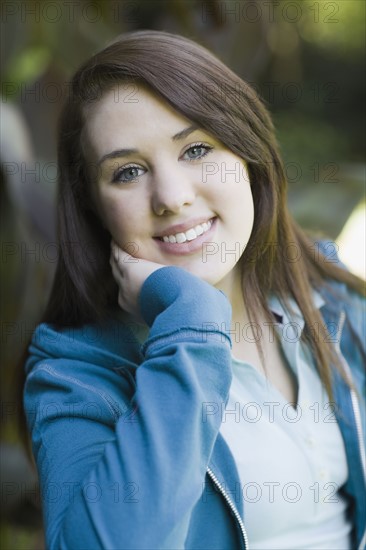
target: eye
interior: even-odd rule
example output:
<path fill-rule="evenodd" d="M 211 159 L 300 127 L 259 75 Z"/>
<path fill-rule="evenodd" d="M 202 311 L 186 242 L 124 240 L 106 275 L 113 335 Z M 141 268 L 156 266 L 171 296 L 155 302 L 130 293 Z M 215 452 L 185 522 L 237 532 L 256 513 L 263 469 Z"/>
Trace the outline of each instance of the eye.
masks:
<path fill-rule="evenodd" d="M 209 153 L 212 151 L 213 147 L 203 143 L 197 143 L 192 145 L 185 151 L 185 152 L 182 157 L 184 160 L 188 160 L 191 161 L 200 159 L 204 157 Z"/>
<path fill-rule="evenodd" d="M 114 172 L 112 181 L 115 183 L 120 182 L 124 183 L 128 183 L 136 180 L 147 171 L 139 166 L 133 165 L 128 165 L 118 169 Z"/>

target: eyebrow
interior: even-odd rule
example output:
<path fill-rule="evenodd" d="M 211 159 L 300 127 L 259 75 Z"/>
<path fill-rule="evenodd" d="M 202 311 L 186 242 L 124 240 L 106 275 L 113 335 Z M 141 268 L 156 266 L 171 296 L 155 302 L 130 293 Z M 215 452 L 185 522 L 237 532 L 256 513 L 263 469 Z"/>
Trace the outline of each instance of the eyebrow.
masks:
<path fill-rule="evenodd" d="M 196 125 L 192 125 L 190 126 L 178 133 L 173 136 L 172 137 L 172 141 L 178 141 L 183 139 L 198 129 L 198 126 Z"/>
<path fill-rule="evenodd" d="M 140 152 L 136 149 L 118 149 L 113 151 L 102 156 L 98 162 L 98 166 L 102 164 L 105 160 L 110 159 L 119 158 L 127 156 L 134 154 L 138 154 Z M 171 138 L 173 142 L 182 140 L 199 128 L 197 125 L 191 125 L 173 136 Z"/>

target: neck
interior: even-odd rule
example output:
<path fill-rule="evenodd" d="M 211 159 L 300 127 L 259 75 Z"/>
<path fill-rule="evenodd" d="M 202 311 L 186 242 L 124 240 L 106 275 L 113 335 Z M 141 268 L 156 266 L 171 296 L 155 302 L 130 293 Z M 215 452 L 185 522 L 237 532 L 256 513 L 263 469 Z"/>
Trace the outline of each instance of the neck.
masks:
<path fill-rule="evenodd" d="M 232 325 L 236 322 L 242 323 L 248 319 L 245 305 L 242 290 L 240 270 L 238 266 L 235 266 L 230 273 L 229 273 L 220 281 L 215 286 L 216 288 L 224 292 L 231 304 L 232 308 Z"/>

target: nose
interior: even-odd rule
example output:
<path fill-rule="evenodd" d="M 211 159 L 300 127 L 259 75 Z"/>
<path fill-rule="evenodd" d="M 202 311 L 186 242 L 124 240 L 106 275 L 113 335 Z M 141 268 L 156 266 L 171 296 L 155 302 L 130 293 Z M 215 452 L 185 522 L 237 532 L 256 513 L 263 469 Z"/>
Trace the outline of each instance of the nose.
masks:
<path fill-rule="evenodd" d="M 154 181 L 152 185 L 152 194 L 151 198 L 152 208 L 156 215 L 176 214 L 180 212 L 184 206 L 187 206 L 193 203 L 196 195 L 195 185 L 192 176 L 182 168 L 175 164 L 160 169 L 154 173 Z"/>

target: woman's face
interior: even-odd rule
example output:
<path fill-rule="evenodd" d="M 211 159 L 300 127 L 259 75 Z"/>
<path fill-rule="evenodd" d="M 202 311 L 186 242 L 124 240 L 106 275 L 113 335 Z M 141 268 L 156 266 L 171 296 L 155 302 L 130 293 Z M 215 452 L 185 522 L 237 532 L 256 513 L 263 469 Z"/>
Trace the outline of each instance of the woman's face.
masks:
<path fill-rule="evenodd" d="M 244 251 L 252 230 L 254 209 L 248 173 L 244 162 L 210 135 L 176 112 L 167 104 L 142 87 L 131 98 L 131 92 L 120 88 L 109 91 L 87 110 L 84 146 L 88 161 L 93 166 L 99 162 L 93 189 L 96 206 L 103 223 L 117 244 L 133 256 L 162 264 L 179 266 L 214 285 L 223 280 L 233 269 Z"/>

